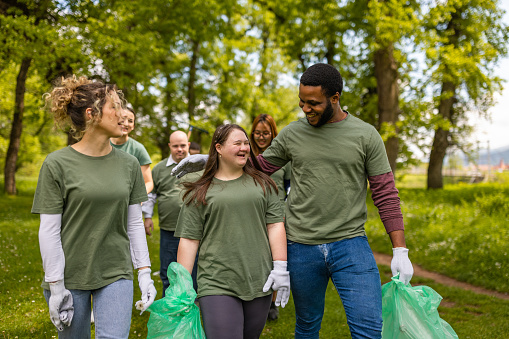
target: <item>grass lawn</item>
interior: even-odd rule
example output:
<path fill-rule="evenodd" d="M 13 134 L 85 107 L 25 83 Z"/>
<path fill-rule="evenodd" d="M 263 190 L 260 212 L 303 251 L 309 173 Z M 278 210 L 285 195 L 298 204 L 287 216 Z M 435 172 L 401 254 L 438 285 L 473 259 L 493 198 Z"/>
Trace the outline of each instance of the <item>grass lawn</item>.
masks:
<path fill-rule="evenodd" d="M 486 283 L 491 279 L 502 286 L 503 278 L 494 268 L 508 246 L 507 235 L 497 223 L 484 219 L 500 218 L 500 213 L 496 210 L 489 214 L 489 206 L 481 207 L 474 211 L 469 211 L 483 197 L 508 193 L 488 187 L 475 190 L 468 187 L 446 190 L 442 194 L 435 193 L 427 196 L 426 191 L 407 189 L 400 190 L 406 218 L 411 260 L 432 270 L 438 268 L 446 274 L 450 272 L 473 271 L 466 278 L 475 276 L 476 265 L 482 260 L 486 260 L 486 265 L 493 265 L 491 274 L 488 268 L 479 267 L 487 276 L 477 284 L 493 288 L 494 283 Z M 58 335 L 50 320 L 40 284 L 43 274 L 38 242 L 39 216 L 30 214 L 36 179 L 18 178 L 19 195 L 15 197 L 0 195 L 0 326 L 0 338 L 51 338 Z M 431 281 L 414 277 L 411 283 L 430 286 L 444 297 L 439 309 L 441 317 L 452 325 L 460 338 L 509 338 L 509 302 L 463 290 L 439 285 Z M 340 299 L 330 284 L 326 296 L 326 308 L 321 333 L 321 338 L 349 338 L 349 332 Z M 274 322 L 267 322 L 262 338 L 292 338 L 295 324 L 293 303 L 291 299 L 285 309 L 280 309 L 280 319 Z M 459 235 L 450 239 L 449 230 L 452 226 L 457 233 L 462 230 L 471 234 L 479 228 L 479 232 L 490 239 L 500 239 L 491 242 L 491 247 L 481 247 L 475 242 L 458 242 Z M 373 248 L 385 253 L 390 247 L 387 236 L 383 234 L 383 227 L 370 219 L 369 234 Z M 131 338 L 146 337 L 146 324 L 149 317 L 148 312 L 141 315 L 133 308 Z M 157 231 L 148 239 L 154 271 L 159 270 L 158 249 L 159 236 Z M 382 282 L 389 282 L 391 273 L 389 267 L 380 266 Z M 454 217 L 462 222 L 471 217 L 469 228 L 454 225 Z M 442 241 L 456 245 L 449 255 L 446 245 L 436 245 Z M 457 258 L 471 258 L 472 262 L 463 263 L 461 268 L 454 268 L 462 263 Z M 161 291 L 162 285 L 158 277 L 154 277 L 157 290 Z M 140 294 L 135 280 L 135 301 L 140 299 Z M 502 273 L 508 274 L 507 266 L 501 266 Z M 374 211 L 370 208 L 370 216 L 375 219 Z M 438 220 L 442 220 L 440 233 Z M 473 235 L 473 239 L 479 239 L 480 235 Z M 487 232 L 494 227 L 494 233 Z M 501 265 L 508 265 L 506 259 Z M 480 259 L 474 257 L 483 255 Z"/>

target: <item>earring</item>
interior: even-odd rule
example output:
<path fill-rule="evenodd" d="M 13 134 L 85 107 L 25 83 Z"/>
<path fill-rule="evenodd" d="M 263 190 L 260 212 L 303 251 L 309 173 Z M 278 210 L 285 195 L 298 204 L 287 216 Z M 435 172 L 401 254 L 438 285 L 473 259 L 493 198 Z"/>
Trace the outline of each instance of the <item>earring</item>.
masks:
<path fill-rule="evenodd" d="M 223 155 L 219 154 L 219 158 L 223 157 L 221 156 Z"/>

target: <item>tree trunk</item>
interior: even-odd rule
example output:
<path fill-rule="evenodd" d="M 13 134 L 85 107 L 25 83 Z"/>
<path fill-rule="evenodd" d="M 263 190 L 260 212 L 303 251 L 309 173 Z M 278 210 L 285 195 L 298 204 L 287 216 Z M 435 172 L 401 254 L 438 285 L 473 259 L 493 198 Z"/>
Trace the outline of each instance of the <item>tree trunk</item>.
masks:
<path fill-rule="evenodd" d="M 200 42 L 196 40 L 192 40 L 192 54 L 189 73 L 188 94 L 188 108 L 189 120 L 190 124 L 193 124 L 195 120 L 195 112 L 196 102 L 195 87 L 197 67 L 197 63 L 199 52 L 200 46 Z M 191 139 L 201 145 L 201 134 L 199 130 L 193 128 L 191 136 Z"/>
<path fill-rule="evenodd" d="M 32 59 L 30 58 L 24 58 L 21 63 L 19 72 L 17 77 L 15 97 L 15 104 L 9 145 L 6 156 L 4 172 L 5 190 L 6 194 L 14 195 L 17 193 L 15 180 L 16 166 L 20 144 L 24 106 L 24 97 L 26 89 L 26 81 L 28 72 Z"/>
<path fill-rule="evenodd" d="M 374 58 L 375 75 L 377 83 L 378 103 L 378 129 L 382 128 L 383 124 L 390 124 L 394 129 L 395 135 L 391 136 L 386 140 L 385 145 L 386 151 L 393 174 L 396 172 L 396 162 L 399 150 L 399 146 L 398 129 L 396 125 L 400 111 L 399 106 L 398 72 L 397 65 L 394 55 L 393 43 L 384 48 L 375 51 Z"/>
<path fill-rule="evenodd" d="M 443 188 L 443 179 L 442 172 L 443 162 L 449 145 L 449 139 L 450 131 L 437 126 L 431 150 L 428 168 L 427 189 L 439 189 Z M 453 106 L 456 100 L 455 93 L 457 86 L 455 82 L 449 80 L 442 83 L 442 86 L 438 113 L 444 121 L 449 121 L 454 123 L 453 112 Z M 462 11 L 455 11 L 451 16 L 447 29 L 449 33 L 449 40 L 447 45 L 457 48 L 461 30 L 457 27 L 456 23 L 461 17 Z M 451 78 L 455 79 L 447 63 L 444 60 L 444 74 Z"/>
<path fill-rule="evenodd" d="M 442 171 L 443 163 L 449 144 L 449 130 L 445 130 L 439 127 L 435 130 L 435 134 L 430 155 L 428 169 L 427 185 L 428 189 L 439 189 L 443 188 L 443 180 Z M 442 86 L 441 97 L 439 107 L 439 113 L 443 120 L 452 120 L 453 110 L 453 106 L 455 99 L 455 95 L 456 85 L 451 82 L 444 82 Z"/>

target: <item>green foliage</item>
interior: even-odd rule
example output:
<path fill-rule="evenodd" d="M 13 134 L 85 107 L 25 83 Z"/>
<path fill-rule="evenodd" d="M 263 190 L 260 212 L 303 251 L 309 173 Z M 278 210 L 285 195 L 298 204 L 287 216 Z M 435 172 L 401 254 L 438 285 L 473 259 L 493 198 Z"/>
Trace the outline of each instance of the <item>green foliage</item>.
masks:
<path fill-rule="evenodd" d="M 509 264 L 508 255 L 509 233 L 506 226 L 509 221 L 509 186 L 497 184 L 479 184 L 473 185 L 460 184 L 452 186 L 446 186 L 444 191 L 400 188 L 400 195 L 405 224 L 405 234 L 411 260 L 429 270 L 436 271 L 459 280 L 503 292 L 509 292 Z M 387 245 L 387 236 L 380 221 L 376 219 L 376 212 L 371 204 L 371 217 L 366 226 L 367 232 L 375 251 L 389 253 L 390 249 Z"/>
<path fill-rule="evenodd" d="M 0 10 L 0 88 L 4 94 L 0 100 L 0 157 L 4 159 L 14 106 L 14 88 L 21 59 L 32 58 L 26 96 L 24 132 L 37 139 L 23 137 L 18 170 L 32 173 L 46 154 L 65 143 L 64 136 L 54 139 L 55 133 L 50 129 L 51 119 L 42 108 L 41 95 L 49 90 L 56 77 L 73 73 L 118 84 L 137 113 L 137 126 L 133 136 L 145 145 L 151 154 L 158 157 L 166 154 L 168 135 L 176 129 L 189 130 L 189 123 L 212 133 L 218 125 L 227 122 L 237 122 L 249 129 L 253 118 L 262 112 L 273 115 L 280 129 L 298 117 L 297 78 L 308 66 L 317 62 L 329 62 L 341 71 L 346 83 L 340 104 L 352 114 L 379 128 L 384 138 L 399 137 L 398 168 L 415 165 L 414 145 L 427 154 L 430 149 L 429 132 L 438 127 L 451 131 L 455 145 L 464 146 L 471 130 L 465 118 L 474 112 L 486 116 L 494 94 L 501 89 L 501 80 L 493 75 L 495 63 L 507 52 L 508 28 L 501 23 L 503 13 L 495 0 L 481 1 L 456 0 L 436 2 L 389 0 L 385 1 L 362 0 L 334 1 L 330 0 L 294 1 L 283 0 L 171 1 L 52 1 L 34 2 L 22 0 Z M 393 45 L 399 82 L 399 120 L 385 126 L 378 126 L 378 92 L 374 69 L 374 52 Z M 441 94 L 439 83 L 452 79 L 459 85 L 454 120 L 436 116 L 437 101 L 452 94 Z M 448 22 L 457 16 L 459 37 L 456 41 Z M 201 134 L 202 147 L 207 149 L 211 135 Z M 36 165 L 28 164 L 31 157 Z"/>

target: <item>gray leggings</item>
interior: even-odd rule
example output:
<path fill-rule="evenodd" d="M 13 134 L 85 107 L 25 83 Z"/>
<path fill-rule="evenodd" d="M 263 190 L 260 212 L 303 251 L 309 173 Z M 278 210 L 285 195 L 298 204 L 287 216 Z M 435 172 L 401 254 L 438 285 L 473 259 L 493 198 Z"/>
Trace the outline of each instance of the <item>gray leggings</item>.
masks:
<path fill-rule="evenodd" d="M 230 296 L 218 295 L 206 296 L 199 298 L 199 303 L 203 321 L 204 329 L 207 339 L 237 339 L 241 338 L 246 339 L 256 339 L 260 337 L 266 322 L 271 303 L 272 294 L 249 301 L 244 301 L 238 298 Z"/>

